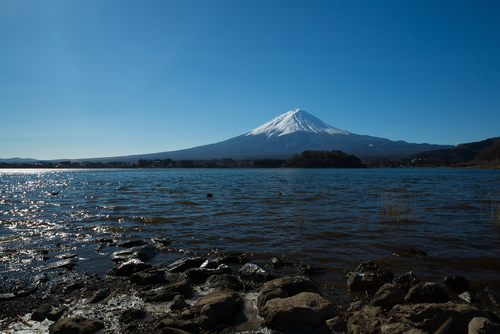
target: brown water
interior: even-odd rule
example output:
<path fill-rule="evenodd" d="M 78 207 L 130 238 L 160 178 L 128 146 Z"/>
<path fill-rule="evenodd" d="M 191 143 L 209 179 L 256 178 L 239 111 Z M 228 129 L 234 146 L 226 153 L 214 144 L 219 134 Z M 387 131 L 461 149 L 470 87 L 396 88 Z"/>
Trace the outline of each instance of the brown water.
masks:
<path fill-rule="evenodd" d="M 344 270 L 353 269 L 364 260 L 374 260 L 399 275 L 413 269 L 422 280 L 440 282 L 446 275 L 459 274 L 473 280 L 496 280 L 500 271 L 500 229 L 492 223 L 489 211 L 492 205 L 498 209 L 500 193 L 500 171 L 439 169 L 377 169 L 359 170 L 319 169 L 309 170 L 287 169 L 170 169 L 165 170 L 0 170 L 0 283 L 10 282 L 15 278 L 24 279 L 38 273 L 64 253 L 73 252 L 78 254 L 78 269 L 102 275 L 112 267 L 109 256 L 117 247 L 105 247 L 96 252 L 100 239 L 145 239 L 159 237 L 171 239 L 170 247 L 192 254 L 214 257 L 216 252 L 244 252 L 256 263 L 271 268 L 271 258 L 276 257 L 294 263 L 326 268 L 326 272 L 312 277 L 315 282 L 334 295 L 345 289 Z M 164 251 L 150 261 L 155 264 L 168 264 L 186 253 Z M 394 257 L 393 253 L 407 248 L 415 248 L 427 252 L 427 257 Z M 384 216 L 384 210 L 390 207 L 401 212 L 403 220 L 398 222 L 394 213 Z M 283 272 L 293 274 L 299 271 L 292 266 Z M 206 193 L 213 193 L 213 198 L 207 198 Z"/>

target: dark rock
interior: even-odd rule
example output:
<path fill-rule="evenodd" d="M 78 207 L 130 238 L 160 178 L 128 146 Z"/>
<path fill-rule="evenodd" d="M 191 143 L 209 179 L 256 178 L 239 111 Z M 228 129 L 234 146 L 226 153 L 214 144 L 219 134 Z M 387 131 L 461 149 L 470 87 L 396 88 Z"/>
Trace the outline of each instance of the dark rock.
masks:
<path fill-rule="evenodd" d="M 379 277 L 386 283 L 391 283 L 394 278 L 394 274 L 388 270 L 379 265 L 373 261 L 366 261 L 362 263 L 354 270 L 356 271 L 364 274 L 369 273 L 374 273 Z"/>
<path fill-rule="evenodd" d="M 378 275 L 374 273 L 370 273 L 350 272 L 347 279 L 347 287 L 350 291 L 357 292 L 364 292 L 366 291 L 372 295 L 376 293 L 380 287 L 382 287 L 385 283 Z"/>
<path fill-rule="evenodd" d="M 394 305 L 399 304 L 403 304 L 405 296 L 402 290 L 394 284 L 390 283 L 387 283 L 380 288 L 376 293 L 372 299 L 371 306 L 379 306 L 385 309 L 390 310 Z"/>
<path fill-rule="evenodd" d="M 393 283 L 399 287 L 400 289 L 406 293 L 411 288 L 419 283 L 420 283 L 420 281 L 416 274 L 412 271 L 410 271 L 393 280 Z"/>
<path fill-rule="evenodd" d="M 158 254 L 158 250 L 153 245 L 149 244 L 144 245 L 130 248 L 131 249 L 121 251 L 117 251 L 111 254 L 110 259 L 115 262 L 121 262 L 126 261 L 132 259 L 138 259 L 142 261 L 146 261 L 152 258 Z"/>
<path fill-rule="evenodd" d="M 125 248 L 129 248 L 141 246 L 145 245 L 148 243 L 144 240 L 140 239 L 136 240 L 130 240 L 122 242 L 116 244 L 116 246 Z"/>
<path fill-rule="evenodd" d="M 181 282 L 163 286 L 158 288 L 146 290 L 140 293 L 141 297 L 147 302 L 160 301 L 171 301 L 177 295 L 182 295 L 189 299 L 192 292 L 191 285 L 187 282 Z"/>
<path fill-rule="evenodd" d="M 445 303 L 451 300 L 450 296 L 449 296 L 444 288 L 435 283 L 429 282 L 421 282 L 415 286 L 410 289 L 405 297 L 405 303 Z"/>
<path fill-rule="evenodd" d="M 48 305 L 43 305 L 39 307 L 32 313 L 31 318 L 31 320 L 40 321 L 42 321 L 46 319 L 48 314 L 52 311 L 52 307 Z"/>
<path fill-rule="evenodd" d="M 16 292 L 15 293 L 16 297 L 25 297 L 31 295 L 37 291 L 37 287 L 35 286 L 28 286 Z"/>
<path fill-rule="evenodd" d="M 464 277 L 456 275 L 451 275 L 445 277 L 442 282 L 443 286 L 447 287 L 453 290 L 458 293 L 461 293 L 465 291 L 468 291 L 470 287 L 470 282 Z"/>
<path fill-rule="evenodd" d="M 182 258 L 167 266 L 167 270 L 173 273 L 177 273 L 187 271 L 188 269 L 195 268 L 199 268 L 201 264 L 206 260 L 202 258 Z"/>
<path fill-rule="evenodd" d="M 347 323 L 346 321 L 341 319 L 339 316 L 335 316 L 335 317 L 326 321 L 326 324 L 332 333 L 346 333 L 347 331 Z"/>
<path fill-rule="evenodd" d="M 16 295 L 13 293 L 4 293 L 0 294 L 0 301 L 4 301 L 9 300 L 16 298 Z"/>
<path fill-rule="evenodd" d="M 105 299 L 110 295 L 110 291 L 106 289 L 104 290 L 102 290 L 98 291 L 90 301 L 90 303 L 97 303 Z"/>
<path fill-rule="evenodd" d="M 489 319 L 485 317 L 474 317 L 470 322 L 468 326 L 468 334 L 500 334 L 500 325 L 497 323 L 495 323 Z"/>
<path fill-rule="evenodd" d="M 104 323 L 98 319 L 71 318 L 66 318 L 58 320 L 49 327 L 49 334 L 91 334 L 97 332 L 105 327 Z"/>
<path fill-rule="evenodd" d="M 428 256 L 426 255 L 428 254 L 424 251 L 418 249 L 412 248 L 408 248 L 410 249 L 404 249 L 404 250 L 393 253 L 393 256 L 400 257 L 410 257 L 415 256 L 420 258 Z"/>
<path fill-rule="evenodd" d="M 220 275 L 213 275 L 209 277 L 206 281 L 206 283 L 209 287 L 214 288 L 227 288 L 236 291 L 240 291 L 244 289 L 244 286 L 242 282 L 241 282 L 233 276 L 228 274 L 224 274 Z"/>
<path fill-rule="evenodd" d="M 205 329 L 211 329 L 221 324 L 241 308 L 244 304 L 242 299 L 235 291 L 223 288 L 221 289 L 217 289 L 204 296 L 198 303 L 195 308 L 195 313 L 199 315 L 198 324 Z"/>
<path fill-rule="evenodd" d="M 330 319 L 337 315 L 333 304 L 317 293 L 303 292 L 287 298 L 275 298 L 268 301 L 264 306 L 259 309 L 259 315 L 263 317 L 265 324 L 271 328 L 293 328 L 304 325 L 317 326 L 321 325 L 328 319 Z"/>
<path fill-rule="evenodd" d="M 272 280 L 268 282 L 263 285 L 261 290 L 258 295 L 257 304 L 257 308 L 260 309 L 269 301 L 276 298 L 288 298 L 303 292 L 307 292 L 316 293 L 321 295 L 320 291 L 309 278 L 302 276 L 295 277 L 289 277 Z"/>
<path fill-rule="evenodd" d="M 468 325 L 474 317 L 481 317 L 485 315 L 476 307 L 470 304 L 460 303 L 449 302 L 437 304 L 435 303 L 404 305 L 395 305 L 389 313 L 394 322 L 400 322 L 405 323 L 428 333 L 434 333 L 438 329 L 447 324 L 447 329 L 446 333 L 463 334 L 469 334 Z"/>
<path fill-rule="evenodd" d="M 66 294 L 68 294 L 81 289 L 85 287 L 85 286 L 83 283 L 79 282 L 75 282 L 65 287 L 64 292 Z"/>
<path fill-rule="evenodd" d="M 211 272 L 197 268 L 192 268 L 182 273 L 179 277 L 179 279 L 189 282 L 193 284 L 203 284 L 212 274 Z"/>
<path fill-rule="evenodd" d="M 139 309 L 131 309 L 124 311 L 120 316 L 119 321 L 124 324 L 129 323 L 136 320 L 144 319 L 146 315 L 146 311 Z"/>
<path fill-rule="evenodd" d="M 60 308 L 59 309 L 50 311 L 47 315 L 47 319 L 52 321 L 56 321 L 66 312 L 67 308 L 68 307 L 64 306 Z"/>
<path fill-rule="evenodd" d="M 239 271 L 239 277 L 241 281 L 253 287 L 255 287 L 261 284 L 276 278 L 274 274 L 268 272 L 257 265 L 253 263 L 245 263 Z"/>
<path fill-rule="evenodd" d="M 200 265 L 200 269 L 215 269 L 219 266 L 219 262 L 218 261 L 210 260 L 206 260 Z"/>
<path fill-rule="evenodd" d="M 168 327 L 164 327 L 166 328 L 161 329 L 160 333 L 163 334 L 188 334 L 197 333 L 195 332 L 187 332 L 183 330 L 175 328 Z"/>
<path fill-rule="evenodd" d="M 145 285 L 160 284 L 166 282 L 165 274 L 165 270 L 161 269 L 151 268 L 150 269 L 146 269 L 135 273 L 130 277 L 130 281 L 137 284 L 141 285 Z"/>
<path fill-rule="evenodd" d="M 271 262 L 274 268 L 281 268 L 285 266 L 284 261 L 279 259 L 275 257 L 274 256 L 271 260 Z"/>
<path fill-rule="evenodd" d="M 49 280 L 48 275 L 45 273 L 41 273 L 43 274 L 39 274 L 33 277 L 32 278 L 33 284 L 38 285 L 42 283 L 48 282 Z"/>
<path fill-rule="evenodd" d="M 145 263 L 138 259 L 131 259 L 123 263 L 116 268 L 114 268 L 107 274 L 114 276 L 130 276 L 135 273 L 138 272 L 151 268 L 150 264 Z"/>
<path fill-rule="evenodd" d="M 165 331 L 168 329 L 175 329 L 183 331 L 185 333 L 198 333 L 199 331 L 198 325 L 192 321 L 173 318 L 169 317 L 165 317 L 159 322 L 158 327 L 165 330 L 161 333 L 179 333 L 181 332 L 169 331 Z"/>
<path fill-rule="evenodd" d="M 181 310 L 188 306 L 188 305 L 185 301 L 185 297 L 182 295 L 177 295 L 175 296 L 174 297 L 172 303 L 170 307 L 173 310 Z"/>

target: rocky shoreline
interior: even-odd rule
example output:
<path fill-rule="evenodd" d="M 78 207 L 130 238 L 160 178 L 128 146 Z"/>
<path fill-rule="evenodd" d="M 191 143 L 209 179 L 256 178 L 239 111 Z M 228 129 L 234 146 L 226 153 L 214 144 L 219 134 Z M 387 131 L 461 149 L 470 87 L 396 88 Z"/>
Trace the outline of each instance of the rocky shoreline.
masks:
<path fill-rule="evenodd" d="M 346 286 L 352 297 L 352 301 L 337 304 L 314 283 L 314 275 L 321 275 L 322 269 L 309 266 L 300 266 L 301 276 L 285 270 L 292 265 L 276 258 L 271 259 L 272 270 L 253 262 L 244 254 L 220 254 L 211 258 L 187 256 L 169 264 L 153 266 L 147 262 L 160 251 L 168 247 L 168 243 L 131 240 L 117 244 L 112 240 L 100 240 L 103 247 L 111 245 L 123 247 L 109 256 L 116 265 L 105 277 L 79 272 L 72 252 L 23 283 L 1 289 L 0 294 L 0 332 L 5 333 L 179 333 L 431 333 L 500 333 L 500 298 L 486 287 L 472 286 L 466 278 L 458 276 L 446 276 L 441 284 L 420 281 L 415 273 L 409 272 L 398 277 L 373 261 L 365 261 L 352 271 L 346 273 Z M 404 251 L 422 255 L 423 251 L 411 250 Z"/>

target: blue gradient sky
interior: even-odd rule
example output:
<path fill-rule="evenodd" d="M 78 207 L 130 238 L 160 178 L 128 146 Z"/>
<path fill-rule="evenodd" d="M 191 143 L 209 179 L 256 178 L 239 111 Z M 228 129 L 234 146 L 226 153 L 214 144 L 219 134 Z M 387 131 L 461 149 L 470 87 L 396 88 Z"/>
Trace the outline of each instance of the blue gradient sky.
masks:
<path fill-rule="evenodd" d="M 0 0 L 0 158 L 27 157 L 39 159 L 84 158 L 150 153 L 188 148 L 225 140 L 253 129 L 291 109 L 302 108 L 330 125 L 350 132 L 418 143 L 455 144 L 500 136 L 500 1 L 259 1 L 180 0 L 176 1 L 93 1 L 34 1 Z"/>

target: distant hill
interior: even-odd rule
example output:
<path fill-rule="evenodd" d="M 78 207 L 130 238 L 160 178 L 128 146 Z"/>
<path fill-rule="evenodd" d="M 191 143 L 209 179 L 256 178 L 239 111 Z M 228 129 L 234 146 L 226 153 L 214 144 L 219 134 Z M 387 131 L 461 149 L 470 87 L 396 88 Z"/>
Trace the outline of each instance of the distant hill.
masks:
<path fill-rule="evenodd" d="M 480 151 L 476 156 L 474 160 L 478 163 L 483 162 L 495 162 L 500 163 L 500 137 L 498 137 L 496 142 L 492 145 Z"/>
<path fill-rule="evenodd" d="M 428 151 L 415 154 L 408 156 L 408 158 L 412 159 L 444 161 L 451 161 L 456 163 L 460 162 L 464 162 L 473 160 L 479 152 L 490 147 L 499 141 L 500 137 L 491 138 L 478 142 L 474 142 L 462 144 L 456 146 L 451 148 Z"/>
<path fill-rule="evenodd" d="M 27 158 L 22 158 L 14 157 L 16 158 L 4 159 L 0 159 L 0 163 L 10 163 L 8 164 L 17 163 L 34 163 L 40 161 L 40 160 L 33 159 Z"/>

